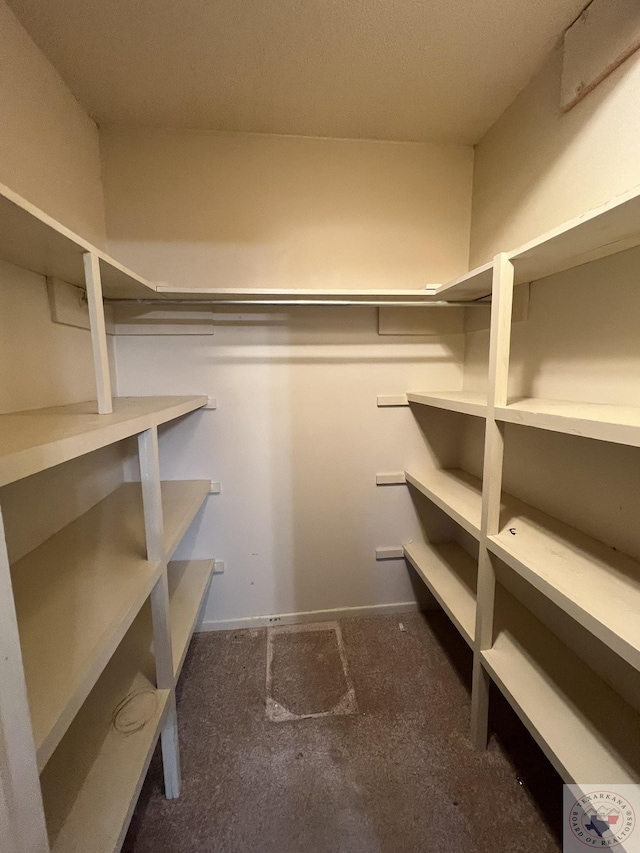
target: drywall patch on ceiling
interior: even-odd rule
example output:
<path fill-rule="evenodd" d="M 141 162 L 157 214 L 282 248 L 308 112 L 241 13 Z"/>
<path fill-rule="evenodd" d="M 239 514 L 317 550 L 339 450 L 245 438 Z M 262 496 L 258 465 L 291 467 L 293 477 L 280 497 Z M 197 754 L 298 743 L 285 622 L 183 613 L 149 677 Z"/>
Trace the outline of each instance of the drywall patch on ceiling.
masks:
<path fill-rule="evenodd" d="M 494 0 L 480 4 L 475 0 L 383 0 L 265 0 L 261 4 L 240 0 L 138 0 L 134 2 L 94 0 L 10 0 L 17 16 L 84 106 L 99 123 L 329 137 L 475 143 L 513 100 L 585 5 L 585 0 Z"/>
<path fill-rule="evenodd" d="M 628 58 L 640 48 L 640 5 L 637 0 L 593 0 L 584 12 L 567 31 L 564 38 L 564 47 L 561 98 L 562 108 L 567 111 L 577 104 Z"/>

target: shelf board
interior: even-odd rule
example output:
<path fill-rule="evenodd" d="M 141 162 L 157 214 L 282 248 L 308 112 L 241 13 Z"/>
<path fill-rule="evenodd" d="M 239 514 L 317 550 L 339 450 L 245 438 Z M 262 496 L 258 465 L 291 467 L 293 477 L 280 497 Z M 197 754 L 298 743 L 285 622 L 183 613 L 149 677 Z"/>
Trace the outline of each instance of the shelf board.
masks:
<path fill-rule="evenodd" d="M 100 262 L 103 295 L 108 298 L 136 299 L 154 297 L 159 298 L 154 285 L 94 246 L 33 205 L 6 186 L 0 184 L 0 258 L 25 269 L 47 276 L 51 276 L 84 288 L 85 284 L 83 254 L 89 252 L 99 256 Z"/>
<path fill-rule="evenodd" d="M 640 447 L 640 407 L 634 407 L 587 403 L 581 403 L 533 398 L 519 398 L 511 402 L 506 406 L 496 407 L 495 414 L 497 420 L 594 439 L 638 447 Z"/>
<path fill-rule="evenodd" d="M 634 667 L 640 670 L 640 563 L 565 523 L 509 495 L 504 495 L 500 534 L 488 538 L 488 547 L 509 566 Z"/>
<path fill-rule="evenodd" d="M 17 562 L 11 571 L 33 730 L 39 769 L 44 766 L 148 596 L 163 567 L 200 506 L 208 489 L 208 481 L 173 481 L 162 484 L 166 553 L 163 563 L 151 563 L 146 560 L 143 508 L 140 483 L 125 484 L 86 513 Z"/>
<path fill-rule="evenodd" d="M 509 253 L 510 258 L 514 264 L 517 283 L 536 280 L 625 250 L 640 245 L 640 187 L 629 191 L 588 212 L 568 221 Z"/>
<path fill-rule="evenodd" d="M 481 653 L 483 664 L 549 759 L 567 783 L 623 784 L 640 782 L 640 740 L 637 736 L 640 715 L 551 632 L 500 587 L 496 610 L 499 627 L 493 647 Z"/>
<path fill-rule="evenodd" d="M 460 469 L 433 469 L 417 471 L 405 471 L 406 480 L 427 497 L 473 536 L 479 539 L 481 522 L 482 484 L 480 479 Z"/>
<path fill-rule="evenodd" d="M 425 392 L 407 392 L 407 398 L 409 402 L 448 410 L 479 417 L 486 418 L 486 394 L 473 392 L 457 391 L 459 392 L 439 392 L 435 393 Z"/>
<path fill-rule="evenodd" d="M 422 542 L 412 542 L 404 546 L 405 556 L 413 566 L 468 644 L 473 647 L 475 632 L 477 573 L 477 562 L 456 543 L 450 542 L 433 544 Z"/>
<path fill-rule="evenodd" d="M 190 560 L 192 561 L 170 563 L 168 569 L 168 578 L 170 602 L 170 617 L 174 667 L 176 681 L 180 675 L 201 607 L 209 587 L 214 567 L 213 560 Z"/>
<path fill-rule="evenodd" d="M 179 481 L 162 481 L 162 500 L 164 524 L 164 545 L 165 549 L 164 562 L 168 562 L 173 555 L 178 545 L 210 492 L 211 484 L 209 480 L 193 480 Z M 138 489 L 138 484 L 130 484 Z"/>
<path fill-rule="evenodd" d="M 435 300 L 437 285 L 410 289 L 399 289 L 387 288 L 383 289 L 295 288 L 284 289 L 272 288 L 202 288 L 196 287 L 186 288 L 158 283 L 156 292 L 164 297 L 191 300 L 203 300 L 212 302 L 234 300 L 259 301 L 267 299 L 274 302 L 291 300 L 318 301 L 334 300 L 367 301 L 371 300 L 386 301 L 391 305 L 398 301 L 418 301 L 428 303 Z"/>
<path fill-rule="evenodd" d="M 127 634 L 85 702 L 41 775 L 43 798 L 52 853 L 113 853 L 121 848 L 169 705 L 170 690 L 155 690 L 153 658 L 148 649 L 140 646 L 140 635 L 135 628 L 137 621 Z M 124 700 L 133 694 L 135 698 L 124 715 L 134 731 L 125 734 L 114 726 L 115 712 Z"/>
<path fill-rule="evenodd" d="M 488 262 L 443 285 L 437 291 L 438 298 L 466 301 L 474 301 L 492 294 L 493 262 Z"/>
<path fill-rule="evenodd" d="M 208 397 L 203 396 L 179 397 L 115 397 L 113 414 L 97 414 L 97 403 L 92 401 L 65 406 L 26 411 L 0 415 L 0 487 L 80 456 L 186 414 L 206 405 Z"/>
<path fill-rule="evenodd" d="M 640 186 L 611 200 L 603 205 L 567 222 L 507 253 L 514 266 L 514 283 L 520 284 L 537 280 L 640 245 Z M 454 280 L 443 285 L 437 291 L 438 298 L 464 300 L 476 300 L 490 295 L 492 288 L 492 263 L 487 263 Z"/>

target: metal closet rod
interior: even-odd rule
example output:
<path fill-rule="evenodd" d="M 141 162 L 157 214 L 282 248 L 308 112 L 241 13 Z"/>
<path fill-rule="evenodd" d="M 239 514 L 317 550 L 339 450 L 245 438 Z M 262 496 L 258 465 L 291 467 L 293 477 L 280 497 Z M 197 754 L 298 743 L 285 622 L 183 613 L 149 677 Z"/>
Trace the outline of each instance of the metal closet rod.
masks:
<path fill-rule="evenodd" d="M 287 307 L 298 306 L 379 307 L 435 307 L 439 308 L 474 307 L 490 307 L 490 301 L 475 301 L 471 302 L 461 301 L 398 301 L 343 299 L 339 300 L 317 299 L 259 299 L 139 299 L 135 300 L 119 299 L 111 299 L 105 300 L 111 303 L 150 305 L 158 306 L 175 304 L 184 305 L 201 305 L 214 306 L 218 305 L 265 306 L 282 306 Z"/>

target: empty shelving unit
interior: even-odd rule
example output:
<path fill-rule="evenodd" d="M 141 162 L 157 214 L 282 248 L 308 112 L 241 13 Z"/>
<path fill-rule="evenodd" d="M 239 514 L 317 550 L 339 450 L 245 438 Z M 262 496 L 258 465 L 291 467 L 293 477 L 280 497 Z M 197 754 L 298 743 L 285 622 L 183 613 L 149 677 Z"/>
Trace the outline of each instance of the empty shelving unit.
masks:
<path fill-rule="evenodd" d="M 0 853 L 118 853 L 123 849 L 329 852 L 353 841 L 358 850 L 421 849 L 444 814 L 443 850 L 511 850 L 518 827 L 533 827 L 550 851 L 562 784 L 640 784 L 640 349 L 637 332 L 640 315 L 640 8 L 630 0 L 496 0 L 492 3 L 201 3 L 89 3 L 0 0 L 0 846 Z M 338 651 L 310 658 L 295 714 L 279 694 L 277 653 L 309 638 L 321 649 L 326 627 Z M 559 796 L 555 815 L 524 776 L 533 767 Z M 507 800 L 513 763 L 525 783 Z M 294 738 L 317 738 L 309 750 L 292 746 Z"/>
<path fill-rule="evenodd" d="M 406 480 L 480 543 L 477 562 L 457 544 L 440 545 L 431 543 L 407 543 L 405 554 L 475 652 L 471 723 L 473 740 L 480 748 L 486 741 L 490 681 L 496 683 L 563 778 L 570 783 L 637 783 L 640 779 L 637 691 L 610 674 L 619 669 L 635 686 L 640 668 L 640 561 L 555 515 L 509 494 L 503 487 L 507 425 L 564 434 L 574 441 L 594 440 L 632 447 L 640 447 L 640 406 L 508 396 L 514 286 L 586 264 L 640 244 L 639 195 L 632 192 L 572 221 L 514 251 L 497 255 L 495 260 L 442 287 L 441 293 L 471 300 L 492 296 L 487 392 L 407 392 L 407 399 L 413 406 L 449 410 L 485 420 L 483 479 L 464 471 L 445 469 L 406 470 Z M 528 604 L 529 594 L 539 596 L 535 614 Z M 612 665 L 596 665 L 603 655 Z"/>
<path fill-rule="evenodd" d="M 15 729 L 8 761 L 19 825 L 31 850 L 53 849 L 61 853 L 117 850 L 121 844 L 157 739 L 161 736 L 168 797 L 179 795 L 180 767 L 174 690 L 213 570 L 213 560 L 171 562 L 174 552 L 212 488 L 209 480 L 160 481 L 157 427 L 183 417 L 207 404 L 207 396 L 112 398 L 104 339 L 105 330 L 101 275 L 105 294 L 134 296 L 154 292 L 151 285 L 3 187 L 0 204 L 3 227 L 0 257 L 79 284 L 87 277 L 98 401 L 0 415 L 0 486 L 6 486 L 137 436 L 140 482 L 127 482 L 10 565 L 3 537 L 0 561 L 4 613 L 2 721 Z M 43 796 L 46 836 L 38 802 Z"/>

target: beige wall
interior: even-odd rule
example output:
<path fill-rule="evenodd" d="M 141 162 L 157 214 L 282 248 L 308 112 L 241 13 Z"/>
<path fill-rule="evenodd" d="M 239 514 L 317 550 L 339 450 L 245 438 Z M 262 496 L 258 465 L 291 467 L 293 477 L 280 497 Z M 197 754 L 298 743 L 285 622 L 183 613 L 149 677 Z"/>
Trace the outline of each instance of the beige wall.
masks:
<path fill-rule="evenodd" d="M 103 245 L 105 238 L 97 128 L 80 107 L 54 69 L 35 46 L 4 2 L 0 0 L 0 181 L 89 240 Z M 90 337 L 87 331 L 53 324 L 50 319 L 45 278 L 0 261 L 0 413 L 57 405 L 95 398 Z M 7 538 L 11 558 L 15 560 L 110 492 L 123 477 L 119 447 L 106 450 L 0 490 L 0 501 L 7 523 Z"/>
<path fill-rule="evenodd" d="M 72 95 L 56 71 L 35 45 L 4 1 L 0 0 L 0 98 L 1 110 L 0 133 L 0 181 L 67 226 L 100 247 L 104 244 L 105 233 L 99 160 L 97 128 Z"/>
<path fill-rule="evenodd" d="M 496 252 L 509 250 L 582 213 L 640 184 L 640 159 L 638 155 L 640 134 L 640 53 L 629 59 L 570 112 L 564 114 L 560 108 L 562 54 L 559 49 L 551 55 L 537 76 L 505 112 L 476 147 L 470 260 L 473 267 L 491 259 Z"/>
<path fill-rule="evenodd" d="M 258 616 L 363 607 L 377 608 L 414 601 L 414 590 L 405 561 L 375 562 L 375 549 L 422 535 L 406 487 L 376 488 L 375 473 L 402 470 L 407 463 L 430 459 L 425 437 L 408 409 L 377 409 L 375 395 L 403 393 L 410 387 L 441 388 L 461 387 L 462 335 L 437 338 L 378 336 L 376 309 L 319 308 L 271 311 L 245 308 L 217 316 L 214 337 L 119 337 L 116 343 L 119 393 L 210 393 L 218 399 L 218 410 L 200 413 L 162 432 L 161 447 L 164 477 L 205 477 L 222 482 L 222 494 L 210 498 L 183 545 L 179 556 L 214 556 L 226 562 L 225 574 L 215 576 L 204 619 L 208 625 L 231 625 Z M 108 233 L 112 249 L 147 274 L 181 283 L 217 286 L 324 287 L 416 287 L 457 274 L 467 263 L 472 156 L 470 148 L 213 134 L 108 131 L 102 136 Z M 444 536 L 443 518 L 430 520 Z"/>
<path fill-rule="evenodd" d="M 167 132 L 105 128 L 101 134 L 109 240 L 113 253 L 151 278 L 189 286 L 226 287 L 327 287 L 373 288 L 419 287 L 453 277 L 466 269 L 470 220 L 469 199 L 473 160 L 471 147 L 179 131 Z"/>

